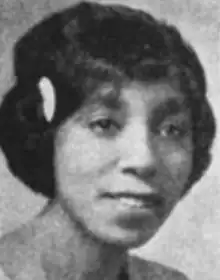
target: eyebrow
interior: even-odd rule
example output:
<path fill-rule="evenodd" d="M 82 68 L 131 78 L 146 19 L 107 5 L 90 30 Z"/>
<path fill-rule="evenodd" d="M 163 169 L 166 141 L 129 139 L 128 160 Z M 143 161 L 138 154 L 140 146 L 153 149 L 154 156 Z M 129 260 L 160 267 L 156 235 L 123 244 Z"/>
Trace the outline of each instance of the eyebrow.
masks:
<path fill-rule="evenodd" d="M 120 96 L 120 89 L 118 90 L 114 88 L 110 88 L 112 89 L 107 89 L 106 91 L 100 90 L 99 91 L 94 93 L 94 96 L 91 97 L 91 99 L 89 99 L 87 104 L 86 105 L 86 106 L 93 107 L 104 107 L 108 109 L 117 110 L 121 108 Z"/>
<path fill-rule="evenodd" d="M 159 122 L 163 120 L 165 118 L 171 116 L 175 116 L 181 114 L 186 114 L 187 117 L 189 113 L 189 107 L 185 98 L 179 98 L 173 97 L 171 98 L 170 98 L 164 102 L 163 102 L 157 106 L 152 110 L 153 119 Z"/>
<path fill-rule="evenodd" d="M 81 109 L 77 112 L 74 118 L 76 122 L 82 122 L 93 114 L 100 111 L 101 110 L 108 110 L 115 111 L 120 109 L 122 105 L 120 101 L 120 93 L 117 93 L 114 89 L 110 89 L 105 92 L 103 92 L 100 90 L 93 93 L 90 98 L 88 98 L 86 102 L 82 105 Z"/>

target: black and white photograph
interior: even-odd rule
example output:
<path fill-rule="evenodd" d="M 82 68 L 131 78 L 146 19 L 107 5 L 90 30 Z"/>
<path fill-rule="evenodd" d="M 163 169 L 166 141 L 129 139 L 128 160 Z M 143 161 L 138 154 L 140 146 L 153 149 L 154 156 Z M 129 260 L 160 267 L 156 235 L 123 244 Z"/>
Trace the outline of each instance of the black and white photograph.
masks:
<path fill-rule="evenodd" d="M 220 152 L 218 126 L 220 116 L 220 2 L 209 0 L 166 1 L 135 0 L 1 0 L 0 5 L 0 280 L 220 280 L 220 185 L 219 164 Z"/>

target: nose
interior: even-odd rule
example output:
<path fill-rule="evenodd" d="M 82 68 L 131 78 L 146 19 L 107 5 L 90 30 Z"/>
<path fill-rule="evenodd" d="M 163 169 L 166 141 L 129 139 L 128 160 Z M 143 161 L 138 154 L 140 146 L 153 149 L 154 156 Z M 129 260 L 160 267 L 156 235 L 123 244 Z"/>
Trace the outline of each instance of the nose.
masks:
<path fill-rule="evenodd" d="M 151 139 L 150 134 L 147 130 L 146 124 L 140 124 L 135 124 L 130 127 L 122 137 L 121 142 L 121 154 L 120 167 L 122 172 L 128 174 L 138 176 L 146 179 L 155 175 L 156 169 L 156 161 L 155 154 L 153 146 Z"/>

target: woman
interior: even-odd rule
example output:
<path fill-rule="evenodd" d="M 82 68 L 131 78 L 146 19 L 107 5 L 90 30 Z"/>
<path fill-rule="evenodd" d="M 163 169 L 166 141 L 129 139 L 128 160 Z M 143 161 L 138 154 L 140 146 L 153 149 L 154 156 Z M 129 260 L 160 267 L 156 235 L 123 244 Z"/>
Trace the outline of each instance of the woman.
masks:
<path fill-rule="evenodd" d="M 14 49 L 16 83 L 13 89 L 6 95 L 0 110 L 0 143 L 12 172 L 34 191 L 42 193 L 50 199 L 48 205 L 40 214 L 27 224 L 2 238 L 0 262 L 3 272 L 11 279 L 81 279 L 109 280 L 124 279 L 187 279 L 181 273 L 128 255 L 127 251 L 145 243 L 156 233 L 178 201 L 204 173 L 210 162 L 210 151 L 215 131 L 214 119 L 206 97 L 206 88 L 204 72 L 196 54 L 190 46 L 186 44 L 177 30 L 173 27 L 157 20 L 145 12 L 118 5 L 105 5 L 83 2 L 53 15 L 39 23 L 19 40 Z"/>

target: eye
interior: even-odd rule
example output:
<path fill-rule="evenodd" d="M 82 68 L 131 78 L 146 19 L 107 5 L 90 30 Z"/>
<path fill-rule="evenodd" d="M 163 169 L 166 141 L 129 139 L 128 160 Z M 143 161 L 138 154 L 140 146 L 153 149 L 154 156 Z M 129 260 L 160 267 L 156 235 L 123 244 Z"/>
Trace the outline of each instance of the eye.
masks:
<path fill-rule="evenodd" d="M 173 138 L 183 137 L 189 132 L 189 128 L 188 125 L 183 124 L 179 124 L 169 123 L 164 125 L 160 128 L 159 133 L 162 137 L 175 137 Z"/>
<path fill-rule="evenodd" d="M 91 122 L 90 125 L 89 124 L 91 130 L 98 134 L 106 134 L 111 135 L 113 136 L 119 129 L 119 125 L 113 120 L 109 118 L 100 118 Z"/>

